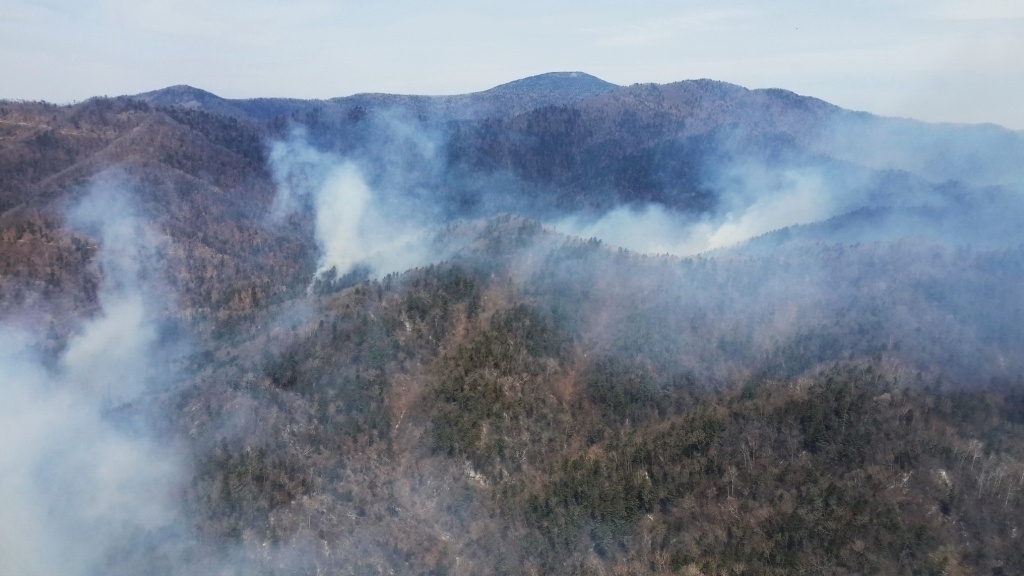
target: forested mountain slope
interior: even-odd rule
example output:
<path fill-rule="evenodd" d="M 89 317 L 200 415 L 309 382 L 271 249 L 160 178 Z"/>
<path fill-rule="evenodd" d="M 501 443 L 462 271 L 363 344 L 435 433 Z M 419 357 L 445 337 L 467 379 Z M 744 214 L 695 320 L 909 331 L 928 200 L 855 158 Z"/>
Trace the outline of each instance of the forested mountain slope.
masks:
<path fill-rule="evenodd" d="M 219 349 L 183 408 L 185 430 L 217 448 L 206 456 L 192 499 L 210 535 L 258 548 L 265 540 L 304 547 L 304 569 L 366 570 L 371 572 L 588 573 L 610 570 L 638 573 L 783 573 L 815 567 L 834 573 L 979 572 L 1020 565 L 1017 521 L 1024 501 L 1019 339 L 1019 294 L 981 304 L 972 295 L 1002 291 L 1008 269 L 1021 270 L 1021 253 L 951 253 L 911 242 L 892 249 L 815 247 L 796 254 L 722 261 L 646 258 L 552 235 L 526 220 L 488 224 L 476 246 L 447 263 L 355 286 L 319 299 L 316 312 L 270 339 L 254 326 L 236 343 Z M 894 269 L 912 270 L 894 286 L 883 287 Z M 276 350 L 254 366 L 246 350 Z M 232 420 L 231 436 L 223 438 L 223 419 Z"/>
<path fill-rule="evenodd" d="M 69 106 L 0 102 L 0 473 L 0 572 L 32 574 L 1011 574 L 1024 571 L 1020 519 L 1024 510 L 1024 249 L 1020 229 L 1024 137 L 994 126 L 943 126 L 874 117 L 780 90 L 753 90 L 709 80 L 617 87 L 583 73 L 555 73 L 458 96 L 359 95 L 323 101 L 276 99 L 228 100 L 187 86 Z"/>

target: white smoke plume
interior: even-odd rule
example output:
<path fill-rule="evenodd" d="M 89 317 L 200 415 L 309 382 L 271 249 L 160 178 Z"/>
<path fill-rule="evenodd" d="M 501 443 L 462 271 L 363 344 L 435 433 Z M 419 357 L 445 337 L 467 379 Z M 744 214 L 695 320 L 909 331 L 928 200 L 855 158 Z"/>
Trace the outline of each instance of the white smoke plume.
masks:
<path fill-rule="evenodd" d="M 156 322 L 147 303 L 144 270 L 155 246 L 155 237 L 127 207 L 124 195 L 110 185 L 96 185 L 69 215 L 72 224 L 93 233 L 100 240 L 99 263 L 103 278 L 99 312 L 82 325 L 55 366 L 47 366 L 35 356 L 33 336 L 0 325 L 0 573 L 23 576 L 104 574 L 143 538 L 175 524 L 178 514 L 174 499 L 181 466 L 174 453 L 145 433 L 138 425 L 113 416 L 120 409 L 142 400 L 157 380 L 157 359 L 163 356 Z"/>
<path fill-rule="evenodd" d="M 286 140 L 271 144 L 270 162 L 278 189 L 272 217 L 278 220 L 301 210 L 312 210 L 315 214 L 315 234 L 320 250 L 317 275 L 333 270 L 343 275 L 358 267 L 365 267 L 374 277 L 426 264 L 436 257 L 428 245 L 428 215 L 418 213 L 413 203 L 400 193 L 386 196 L 370 187 L 361 167 L 353 161 L 342 159 L 315 149 L 309 144 L 301 131 L 296 131 Z M 392 174 L 391 181 L 401 181 Z"/>
<path fill-rule="evenodd" d="M 722 208 L 714 213 L 695 218 L 687 218 L 656 204 L 648 204 L 638 208 L 621 206 L 595 219 L 587 220 L 580 216 L 572 216 L 549 223 L 556 229 L 565 233 L 585 238 L 596 237 L 608 243 L 639 252 L 687 256 L 731 246 L 780 228 L 822 220 L 842 211 L 849 203 L 848 199 L 838 198 L 818 174 L 791 170 L 770 174 L 749 169 L 743 171 L 733 170 L 729 185 L 722 197 Z"/>

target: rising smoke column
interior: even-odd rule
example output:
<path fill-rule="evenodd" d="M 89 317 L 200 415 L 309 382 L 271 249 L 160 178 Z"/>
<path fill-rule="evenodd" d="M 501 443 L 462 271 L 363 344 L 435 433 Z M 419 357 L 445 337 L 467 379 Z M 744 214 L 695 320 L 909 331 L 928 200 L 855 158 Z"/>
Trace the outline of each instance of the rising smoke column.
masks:
<path fill-rule="evenodd" d="M 311 146 L 302 130 L 296 130 L 288 139 L 272 143 L 270 149 L 270 164 L 277 187 L 277 195 L 270 215 L 271 221 L 279 221 L 297 212 L 310 211 L 315 215 L 315 235 L 320 252 L 317 276 L 332 270 L 339 274 L 345 274 L 358 267 L 365 267 L 373 277 L 402 271 L 440 259 L 439 254 L 431 244 L 429 229 L 432 219 L 402 186 L 406 179 L 402 176 L 410 163 L 397 160 L 384 167 L 384 180 L 396 189 L 387 194 L 370 186 L 362 166 L 353 160 L 340 158 L 318 150 Z"/>
<path fill-rule="evenodd" d="M 55 366 L 46 367 L 35 354 L 35 335 L 0 325 L 0 573 L 27 576 L 58 574 L 77 575 L 110 573 L 126 551 L 154 543 L 155 535 L 172 527 L 179 519 L 174 497 L 182 469 L 180 460 L 139 425 L 115 416 L 122 409 L 144 401 L 149 390 L 159 382 L 160 360 L 166 356 L 166 343 L 159 342 L 158 325 L 143 277 L 157 246 L 157 238 L 128 207 L 127 196 L 112 183 L 96 183 L 68 216 L 71 224 L 99 238 L 98 264 L 103 277 L 99 312 L 83 323 Z M 143 566 L 128 566 L 128 570 L 149 571 Z"/>

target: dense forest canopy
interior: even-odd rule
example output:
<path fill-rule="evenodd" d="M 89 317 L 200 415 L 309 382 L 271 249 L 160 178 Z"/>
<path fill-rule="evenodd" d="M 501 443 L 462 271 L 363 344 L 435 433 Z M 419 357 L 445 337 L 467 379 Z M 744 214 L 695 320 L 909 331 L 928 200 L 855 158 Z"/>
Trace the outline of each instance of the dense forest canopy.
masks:
<path fill-rule="evenodd" d="M 1011 574 L 1024 571 L 1024 273 L 1024 135 L 992 126 L 933 125 L 855 113 L 781 90 L 751 90 L 711 80 L 619 87 L 584 74 L 552 74 L 521 80 L 480 93 L 443 97 L 368 94 L 324 101 L 226 100 L 188 86 L 67 106 L 0 101 L 0 572 L 24 574 Z"/>

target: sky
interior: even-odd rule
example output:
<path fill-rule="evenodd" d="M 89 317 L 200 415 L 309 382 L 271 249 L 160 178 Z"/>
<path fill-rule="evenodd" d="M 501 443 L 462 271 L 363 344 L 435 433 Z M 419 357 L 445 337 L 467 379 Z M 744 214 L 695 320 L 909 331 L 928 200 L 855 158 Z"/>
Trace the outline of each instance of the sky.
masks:
<path fill-rule="evenodd" d="M 271 96 L 326 98 L 364 92 L 451 94 L 482 90 L 519 78 L 550 71 L 583 71 L 621 85 L 711 77 L 751 88 L 780 87 L 852 109 L 943 122 L 991 122 L 1024 131 L 1024 0 L 871 0 L 690 1 L 526 0 L 506 1 L 432 0 L 111 0 L 0 0 L 0 98 L 70 102 L 98 95 L 132 94 L 177 84 L 189 84 L 228 98 Z"/>

